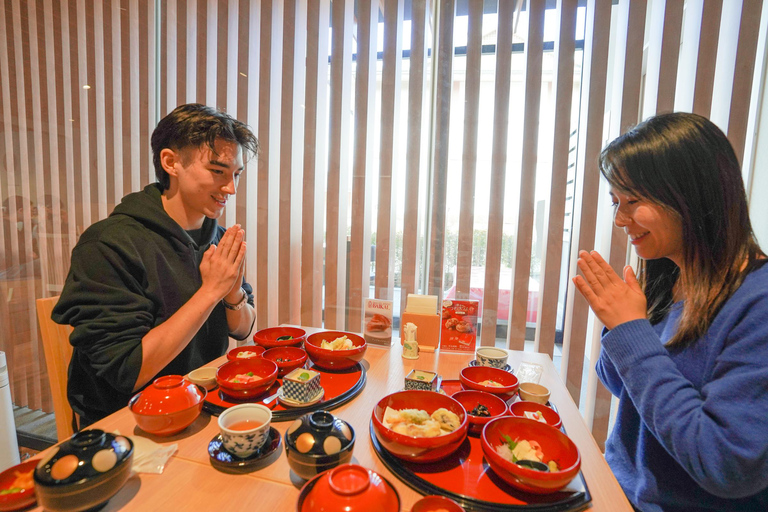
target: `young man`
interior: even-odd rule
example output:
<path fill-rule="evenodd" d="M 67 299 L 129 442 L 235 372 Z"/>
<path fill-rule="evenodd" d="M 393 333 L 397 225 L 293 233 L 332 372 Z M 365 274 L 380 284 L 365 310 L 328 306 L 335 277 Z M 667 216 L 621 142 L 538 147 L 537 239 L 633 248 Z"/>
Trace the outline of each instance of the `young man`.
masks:
<path fill-rule="evenodd" d="M 258 141 L 246 125 L 221 112 L 198 103 L 180 106 L 160 121 L 152 136 L 153 161 L 158 182 L 145 187 L 143 191 L 127 195 L 107 219 L 95 223 L 84 232 L 73 251 L 70 273 L 52 316 L 54 321 L 75 327 L 69 339 L 74 348 L 68 376 L 68 397 L 74 411 L 81 416 L 81 428 L 127 405 L 130 397 L 158 376 L 185 373 L 223 354 L 228 346 L 228 335 L 244 340 L 250 332 L 255 318 L 251 288 L 243 279 L 246 247 L 243 231 L 238 224 L 226 230 L 217 224 L 229 197 L 234 195 L 244 164 L 244 152 L 249 156 L 257 155 Z"/>

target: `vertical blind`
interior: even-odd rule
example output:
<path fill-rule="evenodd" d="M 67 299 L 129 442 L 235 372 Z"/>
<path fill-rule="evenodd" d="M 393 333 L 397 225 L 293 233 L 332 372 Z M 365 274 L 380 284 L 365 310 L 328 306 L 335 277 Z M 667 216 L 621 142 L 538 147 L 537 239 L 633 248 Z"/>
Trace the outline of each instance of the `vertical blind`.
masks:
<path fill-rule="evenodd" d="M 686 110 L 708 115 L 725 130 L 741 158 L 747 148 L 755 75 L 763 70 L 755 64 L 763 10 L 761 1 L 686 0 L 530 0 L 524 2 L 469 0 L 378 0 L 357 3 L 352 0 L 5 0 L 0 13 L 0 127 L 0 197 L 4 201 L 0 266 L 0 349 L 8 353 L 14 402 L 36 408 L 51 409 L 34 310 L 34 298 L 59 294 L 77 236 L 92 223 L 107 216 L 121 197 L 155 180 L 148 139 L 158 120 L 180 103 L 201 102 L 223 109 L 250 125 L 261 142 L 260 156 L 248 162 L 236 197 L 229 203 L 221 223 L 243 225 L 248 243 L 247 277 L 256 290 L 257 328 L 288 323 L 361 331 L 365 298 L 394 299 L 399 312 L 408 293 L 444 294 L 451 275 L 458 298 L 471 297 L 478 266 L 483 297 L 480 343 L 562 355 L 560 374 L 601 444 L 607 433 L 611 399 L 590 369 L 599 353 L 599 325 L 569 284 L 578 249 L 600 248 L 618 270 L 631 258 L 625 234 L 611 227 L 611 216 L 599 206 L 604 194 L 595 161 L 604 144 L 643 118 L 661 111 Z M 457 218 L 456 249 L 450 249 L 448 224 Z M 508 290 L 509 306 L 502 315 L 501 297 Z M 537 290 L 530 279 L 537 264 Z M 511 250 L 504 249 L 509 232 L 513 241 Z"/>

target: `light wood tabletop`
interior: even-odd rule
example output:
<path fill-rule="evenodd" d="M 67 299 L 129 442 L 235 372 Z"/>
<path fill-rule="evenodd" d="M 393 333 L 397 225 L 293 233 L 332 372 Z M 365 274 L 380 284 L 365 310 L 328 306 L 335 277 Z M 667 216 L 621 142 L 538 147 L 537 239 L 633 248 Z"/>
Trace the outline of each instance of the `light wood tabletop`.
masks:
<path fill-rule="evenodd" d="M 136 474 L 108 503 L 103 511 L 192 510 L 263 510 L 286 511 L 295 510 L 299 493 L 304 481 L 290 471 L 283 441 L 277 458 L 267 466 L 251 473 L 229 474 L 218 471 L 211 464 L 207 450 L 208 444 L 218 433 L 217 418 L 204 412 L 191 426 L 175 436 L 158 437 L 147 434 L 138 428 L 132 414 L 125 408 L 96 423 L 93 427 L 129 435 L 147 437 L 162 445 L 177 444 L 178 450 L 168 463 L 162 474 Z M 385 467 L 372 447 L 369 430 L 369 424 L 373 407 L 383 396 L 402 389 L 405 375 L 413 368 L 436 371 L 445 379 L 457 379 L 459 373 L 473 358 L 473 354 L 443 352 L 431 353 L 421 352 L 417 360 L 409 360 L 401 358 L 401 346 L 397 342 L 389 348 L 368 346 L 364 362 L 367 373 L 367 383 L 361 393 L 351 401 L 333 410 L 333 414 L 347 421 L 355 429 L 356 441 L 351 462 L 364 466 L 386 477 L 399 491 L 403 511 L 408 511 L 421 495 L 403 483 Z M 544 369 L 540 382 L 551 390 L 550 401 L 557 407 L 568 435 L 579 449 L 582 460 L 581 469 L 592 498 L 589 510 L 619 512 L 632 509 L 550 360 L 546 354 L 510 351 L 509 364 L 515 370 L 521 361 L 541 364 Z M 272 424 L 283 435 L 292 422 L 286 421 Z M 211 362 L 208 366 L 217 366 L 225 362 L 223 357 Z"/>

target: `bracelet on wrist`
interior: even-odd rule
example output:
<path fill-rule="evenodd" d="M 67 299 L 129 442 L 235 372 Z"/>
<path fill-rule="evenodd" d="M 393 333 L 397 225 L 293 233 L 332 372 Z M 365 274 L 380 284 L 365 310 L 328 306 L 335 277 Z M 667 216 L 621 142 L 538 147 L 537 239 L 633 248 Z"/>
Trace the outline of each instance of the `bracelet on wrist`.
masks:
<path fill-rule="evenodd" d="M 222 302 L 225 307 L 226 308 L 231 310 L 236 311 L 240 310 L 246 303 L 248 295 L 245 291 L 241 289 L 242 293 L 241 299 L 236 303 L 230 303 L 225 300 L 227 299 L 222 299 Z"/>

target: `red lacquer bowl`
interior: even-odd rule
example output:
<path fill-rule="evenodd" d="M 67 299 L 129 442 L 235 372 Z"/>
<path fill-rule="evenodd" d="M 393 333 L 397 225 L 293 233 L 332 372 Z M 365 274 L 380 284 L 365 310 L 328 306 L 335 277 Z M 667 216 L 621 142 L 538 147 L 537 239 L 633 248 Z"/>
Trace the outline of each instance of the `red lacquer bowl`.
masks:
<path fill-rule="evenodd" d="M 383 398 L 374 408 L 372 415 L 372 421 L 375 435 L 382 446 L 396 457 L 411 462 L 425 463 L 439 460 L 448 456 L 458 449 L 467 436 L 468 430 L 468 416 L 463 406 L 456 400 L 448 396 L 429 391 L 412 390 L 393 393 Z M 431 415 L 437 409 L 444 408 L 457 414 L 461 420 L 460 426 L 453 432 L 435 437 L 414 437 L 398 433 L 385 427 L 383 423 L 384 414 L 387 407 L 397 410 L 410 409 L 422 409 Z"/>
<path fill-rule="evenodd" d="M 507 405 L 505 401 L 497 396 L 483 391 L 469 390 L 465 390 L 454 393 L 452 397 L 460 403 L 466 409 L 469 425 L 469 432 L 475 434 L 479 435 L 485 425 L 493 419 L 503 416 L 507 414 Z M 470 413 L 473 410 L 480 404 L 484 405 L 492 416 L 477 416 Z"/>
<path fill-rule="evenodd" d="M 253 339 L 256 344 L 268 349 L 283 346 L 292 346 L 301 347 L 306 339 L 306 332 L 302 329 L 294 327 L 273 327 L 258 331 L 254 334 Z M 290 336 L 290 339 L 278 340 L 278 338 Z"/>
<path fill-rule="evenodd" d="M 281 378 L 297 368 L 303 366 L 307 359 L 307 353 L 303 349 L 296 347 L 277 347 L 268 350 L 263 353 L 262 357 L 275 362 L 278 368 L 278 377 Z"/>
<path fill-rule="evenodd" d="M 518 388 L 518 379 L 512 374 L 506 371 L 497 368 L 481 366 L 468 366 L 461 370 L 459 377 L 462 387 L 462 389 L 484 391 L 499 396 L 505 400 L 513 396 L 516 392 Z M 483 382 L 489 380 L 501 384 L 500 387 L 481 384 Z"/>
<path fill-rule="evenodd" d="M 200 414 L 207 391 L 202 387 L 196 385 L 178 375 L 171 375 L 155 379 L 152 384 L 132 397 L 129 403 L 129 407 L 139 427 L 146 432 L 160 436 L 172 435 L 181 431 L 191 424 Z"/>
<path fill-rule="evenodd" d="M 505 481 L 517 489 L 536 494 L 550 494 L 562 489 L 577 475 L 580 467 L 580 455 L 574 443 L 562 432 L 547 425 L 530 419 L 509 416 L 493 420 L 486 425 L 482 433 L 481 438 L 483 452 L 492 470 Z M 497 453 L 496 447 L 506 442 L 504 434 L 513 440 L 534 440 L 538 442 L 544 455 L 544 463 L 554 459 L 561 471 L 553 472 L 543 472 L 521 466 L 509 461 Z"/>
<path fill-rule="evenodd" d="M 298 512 L 400 512 L 400 500 L 397 491 L 387 480 L 376 473 L 361 466 L 350 464 L 344 464 L 320 474 L 305 484 L 301 491 L 298 502 Z"/>
<path fill-rule="evenodd" d="M 321 368 L 333 370 L 338 370 L 350 368 L 363 359 L 367 346 L 366 342 L 363 337 L 353 333 L 338 331 L 323 331 L 309 335 L 306 340 L 304 347 L 311 361 L 317 366 Z M 325 341 L 329 342 L 346 335 L 352 342 L 355 348 L 347 350 L 331 350 L 321 348 L 321 343 Z"/>
<path fill-rule="evenodd" d="M 228 361 L 219 368 L 216 374 L 216 381 L 223 393 L 234 399 L 245 399 L 257 396 L 263 393 L 273 384 L 277 377 L 278 371 L 276 363 L 258 356 L 257 358 L 250 358 L 233 361 Z M 260 377 L 260 380 L 248 383 L 234 383 L 230 381 L 240 374 L 248 374 L 250 371 L 256 377 Z"/>
<path fill-rule="evenodd" d="M 560 428 L 562 424 L 559 414 L 549 407 L 534 402 L 524 401 L 513 402 L 509 407 L 509 411 L 512 416 L 521 417 L 525 417 L 524 412 L 531 412 L 540 411 L 547 424 L 555 428 Z"/>
<path fill-rule="evenodd" d="M 440 511 L 451 512 L 465 512 L 465 509 L 454 501 L 446 497 L 437 495 L 430 495 L 422 498 L 417 501 L 412 508 L 410 512 L 436 512 Z"/>
<path fill-rule="evenodd" d="M 32 487 L 24 488 L 20 491 L 12 493 L 0 495 L 0 511 L 12 511 L 25 509 L 33 505 L 36 501 L 35 487 L 33 482 Z M 27 473 L 30 481 L 32 480 L 32 473 L 40 460 L 36 459 L 26 461 L 11 467 L 0 473 L 0 491 L 5 490 L 9 490 L 18 477 Z"/>
<path fill-rule="evenodd" d="M 257 345 L 249 345 L 245 346 L 237 347 L 227 352 L 227 360 L 232 361 L 240 359 L 247 359 L 253 357 L 261 357 L 266 350 L 263 346 Z"/>

